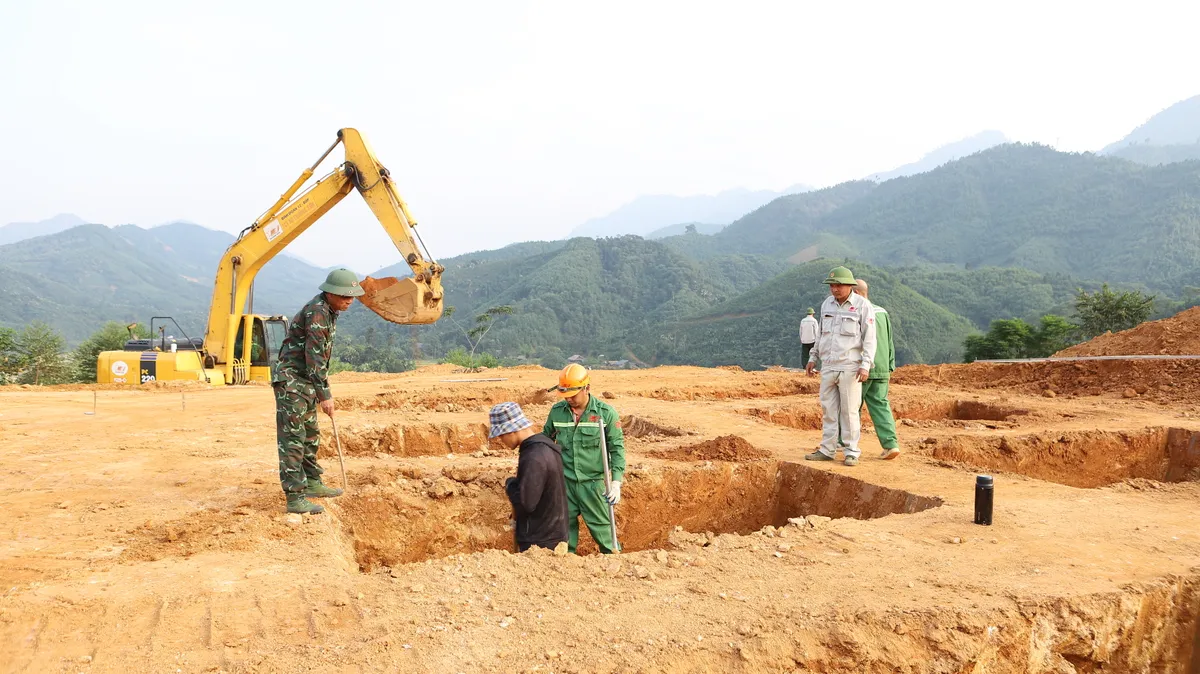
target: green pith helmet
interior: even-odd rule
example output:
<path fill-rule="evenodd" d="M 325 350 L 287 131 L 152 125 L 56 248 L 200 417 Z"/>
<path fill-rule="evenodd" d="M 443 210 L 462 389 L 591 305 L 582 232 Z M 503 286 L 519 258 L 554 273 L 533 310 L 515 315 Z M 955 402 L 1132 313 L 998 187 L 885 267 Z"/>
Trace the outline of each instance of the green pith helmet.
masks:
<path fill-rule="evenodd" d="M 337 295 L 349 297 L 358 297 L 363 296 L 364 292 L 359 283 L 356 275 L 352 271 L 342 268 L 330 272 L 325 282 L 318 287 L 322 291 Z"/>
<path fill-rule="evenodd" d="M 840 266 L 834 268 L 830 271 L 828 277 L 822 282 L 830 285 L 834 284 L 851 285 L 855 285 L 856 281 L 852 272 L 845 267 Z"/>
<path fill-rule="evenodd" d="M 807 309 L 807 315 L 812 315 L 815 313 L 814 309 L 810 307 L 810 308 Z"/>

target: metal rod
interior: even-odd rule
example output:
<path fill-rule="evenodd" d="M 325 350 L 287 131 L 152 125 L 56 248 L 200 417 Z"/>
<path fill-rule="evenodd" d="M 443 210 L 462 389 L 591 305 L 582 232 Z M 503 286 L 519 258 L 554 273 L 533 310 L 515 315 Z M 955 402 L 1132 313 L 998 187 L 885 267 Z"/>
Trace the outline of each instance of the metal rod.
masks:
<path fill-rule="evenodd" d="M 335 142 L 330 146 L 310 168 L 309 171 L 314 171 L 325 159 L 342 141 L 342 139 L 340 135 Z"/>
<path fill-rule="evenodd" d="M 604 472 L 606 499 L 611 490 L 612 480 L 607 453 L 606 430 L 602 416 L 598 416 L 600 428 L 601 452 Z M 617 537 L 617 531 L 615 517 L 615 509 L 611 502 L 608 506 L 610 521 L 610 528 L 613 541 L 613 553 L 619 552 L 620 548 Z"/>

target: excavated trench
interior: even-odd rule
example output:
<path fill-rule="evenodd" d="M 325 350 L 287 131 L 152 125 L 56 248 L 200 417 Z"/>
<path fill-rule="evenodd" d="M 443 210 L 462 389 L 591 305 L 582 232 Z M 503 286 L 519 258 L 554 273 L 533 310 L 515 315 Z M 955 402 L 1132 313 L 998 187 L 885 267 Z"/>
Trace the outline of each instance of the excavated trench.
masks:
<path fill-rule="evenodd" d="M 1011 422 L 1014 418 L 1030 414 L 1028 410 L 970 400 L 945 400 L 893 401 L 893 413 L 897 420 L 907 419 L 917 421 L 978 421 Z M 820 430 L 822 426 L 822 410 L 819 402 L 814 401 L 764 408 L 749 408 L 740 413 L 776 424 L 802 430 Z M 871 427 L 870 415 L 864 412 L 861 419 L 864 426 Z"/>
<path fill-rule="evenodd" d="M 433 456 L 452 454 L 467 454 L 489 450 L 507 452 L 501 445 L 488 439 L 488 427 L 487 423 L 421 422 L 383 423 L 368 421 L 364 423 L 345 424 L 339 431 L 344 453 L 349 456 L 369 456 L 384 454 L 400 457 Z M 689 435 L 687 431 L 650 421 L 644 418 L 630 415 L 621 419 L 626 437 L 650 442 Z M 327 451 L 335 445 L 330 427 L 321 428 L 321 445 Z"/>
<path fill-rule="evenodd" d="M 339 430 L 343 451 L 348 456 L 369 456 L 379 454 L 387 454 L 402 457 L 447 455 L 453 453 L 469 454 L 490 449 L 502 451 L 501 445 L 489 441 L 487 423 L 373 423 L 348 424 Z M 321 446 L 325 452 L 332 451 L 334 439 L 330 430 L 324 425 L 321 430 Z"/>
<path fill-rule="evenodd" d="M 385 391 L 372 395 L 356 395 L 336 398 L 335 406 L 340 410 L 363 411 L 384 411 L 424 409 L 441 412 L 486 412 L 491 406 L 501 402 L 514 401 L 523 406 L 549 404 L 559 399 L 542 388 L 481 387 L 450 386 L 431 390 L 410 391 L 406 390 Z"/>
<path fill-rule="evenodd" d="M 663 547 L 676 526 L 692 532 L 749 533 L 768 525 L 783 526 L 789 517 L 814 515 L 868 519 L 894 514 L 913 513 L 941 505 L 940 499 L 870 484 L 851 477 L 787 462 L 762 462 L 744 465 L 732 463 L 639 469 L 628 471 L 617 516 L 619 536 L 625 550 L 631 551 Z M 507 468 L 451 467 L 431 476 L 412 469 L 389 472 L 376 467 L 348 497 L 339 501 L 342 521 L 352 540 L 357 561 L 363 570 L 488 549 L 514 549 L 513 533 L 508 527 L 512 511 L 503 491 L 503 481 L 511 474 Z M 583 528 L 579 550 L 583 554 L 596 550 Z"/>
<path fill-rule="evenodd" d="M 1162 482 L 1200 481 L 1200 433 L 1186 429 L 1157 427 L 1134 432 L 1114 431 L 1079 431 L 1023 435 L 985 436 L 960 435 L 922 440 L 920 451 L 939 459 L 957 462 L 992 470 L 1005 471 L 1076 487 L 1093 488 L 1133 479 L 1144 479 Z"/>

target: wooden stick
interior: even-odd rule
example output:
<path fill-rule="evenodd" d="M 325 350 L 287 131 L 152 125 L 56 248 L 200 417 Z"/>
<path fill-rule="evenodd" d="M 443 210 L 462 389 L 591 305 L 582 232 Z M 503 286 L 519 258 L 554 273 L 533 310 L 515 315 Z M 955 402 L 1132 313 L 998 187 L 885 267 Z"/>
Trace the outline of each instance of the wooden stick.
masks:
<path fill-rule="evenodd" d="M 331 422 L 335 439 L 335 443 L 341 468 L 343 487 L 343 492 L 348 492 L 348 482 L 344 462 L 344 457 L 335 419 L 330 415 Z"/>

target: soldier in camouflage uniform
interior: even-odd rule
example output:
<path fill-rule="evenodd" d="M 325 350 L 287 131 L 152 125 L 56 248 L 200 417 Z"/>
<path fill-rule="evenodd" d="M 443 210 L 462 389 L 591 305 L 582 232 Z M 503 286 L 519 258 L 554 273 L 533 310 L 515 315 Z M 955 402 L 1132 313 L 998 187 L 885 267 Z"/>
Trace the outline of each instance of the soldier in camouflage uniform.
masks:
<path fill-rule="evenodd" d="M 355 298 L 364 294 L 354 273 L 346 269 L 339 269 L 331 272 L 320 287 L 321 292 L 303 307 L 291 322 L 272 375 L 272 382 L 276 401 L 279 474 L 289 513 L 321 513 L 325 509 L 305 497 L 337 497 L 343 490 L 325 486 L 321 480 L 322 468 L 316 463 L 319 439 L 317 408 L 332 418 L 334 407 L 327 377 L 338 313 L 349 308 Z"/>

